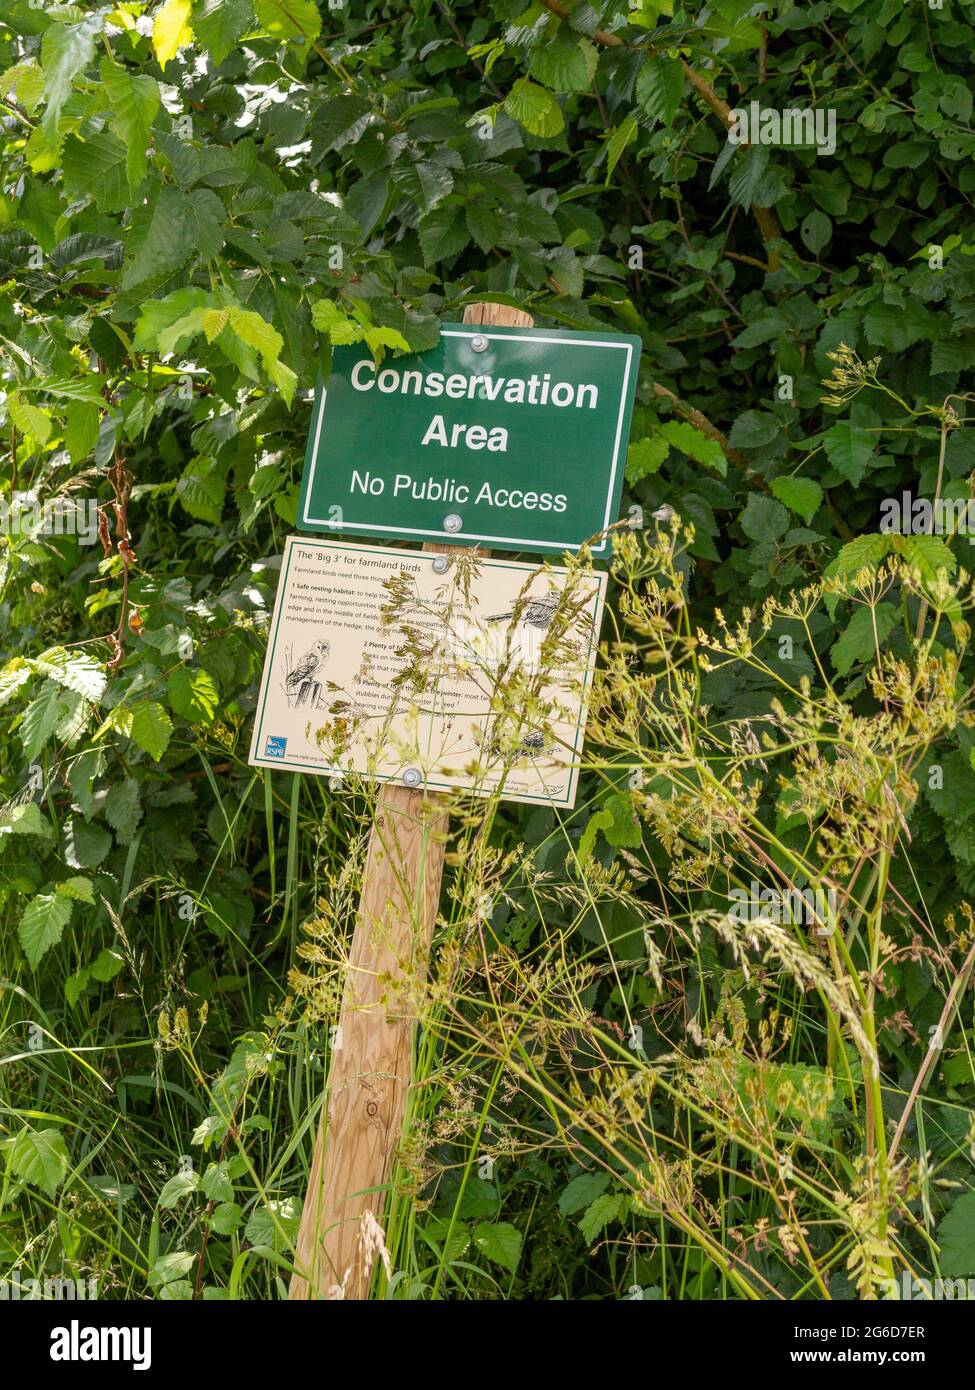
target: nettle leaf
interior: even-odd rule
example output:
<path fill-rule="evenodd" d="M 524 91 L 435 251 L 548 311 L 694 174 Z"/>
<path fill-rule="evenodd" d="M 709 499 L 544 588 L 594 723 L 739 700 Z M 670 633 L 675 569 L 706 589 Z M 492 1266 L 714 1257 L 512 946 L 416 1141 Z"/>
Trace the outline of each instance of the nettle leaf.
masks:
<path fill-rule="evenodd" d="M 9 1143 L 9 1165 L 14 1176 L 53 1197 L 63 1182 L 70 1168 L 70 1159 L 66 1144 L 60 1131 L 53 1128 L 38 1130 L 26 1128 Z"/>
<path fill-rule="evenodd" d="M 159 87 L 151 76 L 131 74 L 119 64 L 105 58 L 100 67 L 102 83 L 113 114 L 112 128 L 125 144 L 127 151 L 126 171 L 130 190 L 134 191 L 146 174 L 149 135 L 160 104 Z"/>
<path fill-rule="evenodd" d="M 683 98 L 685 83 L 685 76 L 680 60 L 656 55 L 648 58 L 641 67 L 637 77 L 636 94 L 640 106 L 656 121 L 668 126 L 672 125 Z"/>
<path fill-rule="evenodd" d="M 849 481 L 856 487 L 861 482 L 873 457 L 876 441 L 875 434 L 845 421 L 832 426 L 824 435 L 826 453 L 832 465 Z"/>
<path fill-rule="evenodd" d="M 809 478 L 783 476 L 776 479 L 770 485 L 774 496 L 802 518 L 808 526 L 823 500 L 823 491 L 819 484 Z"/>
<path fill-rule="evenodd" d="M 31 899 L 21 916 L 18 928 L 18 939 L 31 967 L 35 970 L 47 951 L 60 942 L 64 929 L 72 919 L 74 903 L 70 896 L 55 892 L 39 894 Z"/>
<path fill-rule="evenodd" d="M 563 31 L 556 38 L 548 40 L 533 50 L 529 67 L 530 74 L 540 83 L 557 92 L 581 92 L 590 90 L 599 60 L 598 50 L 588 39 L 577 37 Z"/>
<path fill-rule="evenodd" d="M 892 604 L 881 603 L 875 607 L 866 604 L 857 608 L 843 633 L 831 648 L 831 657 L 834 667 L 840 675 L 846 675 L 858 661 L 874 659 L 883 648 L 884 641 L 898 621 L 898 609 Z"/>
<path fill-rule="evenodd" d="M 152 37 L 153 48 L 160 65 L 164 70 L 180 50 L 193 42 L 193 31 L 190 23 L 192 7 L 192 0 L 167 0 L 156 13 L 153 20 Z"/>
<path fill-rule="evenodd" d="M 506 1269 L 512 1274 L 516 1274 L 520 1258 L 523 1238 L 521 1232 L 512 1224 L 504 1222 L 493 1223 L 481 1222 L 473 1230 L 473 1241 L 476 1247 L 490 1260 Z"/>
<path fill-rule="evenodd" d="M 297 39 L 305 43 L 312 43 L 321 33 L 321 18 L 317 5 L 311 0 L 255 0 L 254 9 L 258 21 L 271 36 L 280 41 Z"/>
<path fill-rule="evenodd" d="M 219 705 L 219 693 L 212 676 L 205 670 L 194 670 L 182 665 L 173 671 L 167 683 L 167 692 L 170 705 L 174 712 L 194 724 L 211 724 Z"/>
<path fill-rule="evenodd" d="M 504 112 L 520 124 L 532 134 L 544 138 L 550 138 L 560 134 L 564 127 L 563 114 L 554 95 L 544 87 L 532 82 L 527 76 L 517 80 L 502 104 Z"/>

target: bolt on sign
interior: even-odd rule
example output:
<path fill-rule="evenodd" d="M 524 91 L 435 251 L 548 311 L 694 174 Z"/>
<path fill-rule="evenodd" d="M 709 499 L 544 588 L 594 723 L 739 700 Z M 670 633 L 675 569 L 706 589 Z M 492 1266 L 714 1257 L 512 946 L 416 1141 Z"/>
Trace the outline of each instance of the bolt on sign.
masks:
<path fill-rule="evenodd" d="M 376 364 L 365 347 L 336 346 L 328 388 L 317 390 L 305 463 L 297 524 L 307 530 L 471 544 L 540 552 L 575 550 L 617 521 L 641 342 L 632 335 L 448 324 L 435 348 Z M 605 536 L 592 547 L 595 555 L 607 555 L 611 544 Z"/>
<path fill-rule="evenodd" d="M 434 791 L 463 787 L 479 794 L 562 807 L 574 805 L 585 719 L 607 579 L 605 573 L 482 557 L 463 551 L 447 555 L 292 537 L 287 539 L 273 614 L 249 760 L 252 765 L 335 776 L 352 774 Z"/>

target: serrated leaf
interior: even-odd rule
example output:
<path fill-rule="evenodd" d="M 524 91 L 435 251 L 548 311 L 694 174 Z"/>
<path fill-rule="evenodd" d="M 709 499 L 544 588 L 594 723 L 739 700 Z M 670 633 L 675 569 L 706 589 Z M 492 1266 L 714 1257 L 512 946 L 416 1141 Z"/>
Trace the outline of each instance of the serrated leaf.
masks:
<path fill-rule="evenodd" d="M 550 138 L 560 134 L 564 126 L 563 114 L 553 94 L 544 87 L 532 82 L 527 76 L 516 81 L 503 103 L 503 111 L 532 134 L 544 138 Z"/>
<path fill-rule="evenodd" d="M 109 825 L 115 830 L 117 839 L 120 844 L 129 844 L 133 838 L 139 822 L 143 816 L 138 783 L 130 778 L 120 785 L 113 786 L 104 808 L 104 816 Z"/>
<path fill-rule="evenodd" d="M 586 1209 L 600 1196 L 605 1192 L 611 1180 L 607 1173 L 581 1173 L 571 1180 L 561 1194 L 558 1203 L 559 1210 L 562 1215 L 568 1217 Z"/>
<path fill-rule="evenodd" d="M 579 1227 L 587 1244 L 591 1244 L 610 1223 L 618 1219 L 626 1207 L 625 1200 L 614 1194 L 604 1193 L 596 1198 L 585 1211 L 579 1223 Z"/>
<path fill-rule="evenodd" d="M 517 1271 L 523 1240 L 521 1232 L 514 1226 L 507 1222 L 490 1223 L 482 1222 L 475 1227 L 473 1233 L 473 1243 L 492 1262 L 500 1265 L 514 1275 Z"/>
<path fill-rule="evenodd" d="M 771 490 L 774 496 L 802 518 L 808 526 L 822 502 L 823 492 L 819 484 L 809 478 L 783 476 L 776 479 L 771 483 Z"/>
<path fill-rule="evenodd" d="M 215 64 L 219 66 L 235 48 L 238 39 L 247 29 L 253 14 L 252 0 L 204 0 L 194 6 L 193 27 L 198 44 L 209 50 Z"/>
<path fill-rule="evenodd" d="M 7 400 L 7 406 L 11 419 L 18 430 L 23 434 L 29 436 L 42 445 L 50 439 L 53 427 L 50 417 L 34 405 L 25 401 L 15 393 L 11 393 Z"/>
<path fill-rule="evenodd" d="M 193 42 L 193 32 L 190 22 L 192 7 L 192 0 L 165 0 L 165 4 L 155 13 L 152 30 L 152 42 L 157 59 L 164 70 L 168 64 L 180 50 Z"/>
<path fill-rule="evenodd" d="M 129 187 L 133 193 L 145 175 L 147 164 L 147 151 L 151 129 L 160 104 L 159 89 L 155 79 L 147 75 L 133 74 L 119 64 L 106 59 L 101 63 L 101 79 L 113 114 L 112 128 L 125 144 L 127 152 L 126 168 Z"/>
<path fill-rule="evenodd" d="M 711 468 L 723 477 L 727 475 L 727 461 L 724 451 L 718 441 L 709 438 L 688 421 L 668 420 L 660 426 L 660 432 L 670 445 L 679 449 L 691 458 L 705 466 Z"/>
<path fill-rule="evenodd" d="M 833 426 L 825 433 L 824 440 L 827 455 L 833 467 L 855 486 L 859 485 L 874 455 L 876 436 L 871 432 L 854 426 L 847 420 Z"/>
<path fill-rule="evenodd" d="M 70 1165 L 68 1150 L 61 1132 L 52 1128 L 41 1130 L 24 1129 L 12 1142 L 9 1155 L 10 1168 L 15 1177 L 54 1197 L 67 1175 Z"/>
<path fill-rule="evenodd" d="M 637 76 L 636 95 L 640 106 L 656 121 L 666 126 L 672 125 L 683 98 L 685 77 L 680 60 L 661 56 L 651 56 L 642 65 Z"/>
<path fill-rule="evenodd" d="M 77 464 L 87 459 L 97 442 L 99 427 L 99 409 L 95 404 L 84 401 L 73 401 L 68 404 L 65 410 L 65 424 L 64 441 L 72 463 Z"/>
<path fill-rule="evenodd" d="M 20 736 L 27 763 L 35 762 L 44 746 L 55 731 L 65 711 L 57 685 L 48 679 L 43 685 L 39 694 L 26 708 L 20 728 Z"/>
<path fill-rule="evenodd" d="M 749 538 L 755 541 L 764 542 L 776 540 L 785 534 L 789 526 L 788 512 L 782 504 L 773 498 L 757 493 L 751 493 L 741 518 L 742 529 Z"/>
<path fill-rule="evenodd" d="M 60 896 L 75 901 L 79 901 L 94 905 L 95 901 L 94 890 L 91 880 L 80 876 L 76 876 L 58 883 L 55 887 L 55 893 Z"/>
<path fill-rule="evenodd" d="M 128 736 L 156 761 L 160 760 L 168 745 L 172 734 L 172 722 L 167 712 L 160 703 L 153 701 L 141 701 L 131 706 L 131 723 Z"/>
<path fill-rule="evenodd" d="M 182 665 L 176 668 L 170 676 L 167 685 L 167 695 L 173 712 L 195 724 L 211 725 L 219 704 L 219 693 L 212 676 L 203 669 L 194 670 Z"/>
<path fill-rule="evenodd" d="M 607 164 L 607 184 L 617 164 L 627 146 L 636 138 L 639 128 L 638 124 L 634 115 L 630 112 L 621 123 L 610 134 L 606 142 Z"/>
<path fill-rule="evenodd" d="M 133 214 L 129 242 L 121 284 L 121 289 L 131 289 L 149 280 L 176 270 L 183 265 L 195 249 L 194 233 L 189 204 L 193 201 L 186 198 L 174 187 L 168 185 L 156 190 L 146 204 L 137 206 Z"/>
<path fill-rule="evenodd" d="M 444 204 L 425 215 L 418 224 L 418 234 L 425 264 L 430 266 L 451 258 L 464 248 L 470 240 L 470 234 L 467 228 L 463 206 Z"/>
<path fill-rule="evenodd" d="M 53 835 L 52 827 L 38 805 L 33 800 L 0 810 L 0 835 L 34 835 L 44 839 L 50 839 Z"/>
<path fill-rule="evenodd" d="M 626 467 L 626 480 L 631 487 L 644 478 L 657 472 L 669 453 L 671 444 L 660 433 L 655 436 L 634 441 L 628 447 Z"/>
<path fill-rule="evenodd" d="M 532 77 L 554 91 L 567 93 L 589 91 L 599 62 L 599 52 L 589 40 L 563 33 L 535 48 L 532 52 L 529 70 Z"/>
<path fill-rule="evenodd" d="M 41 45 L 41 61 L 44 77 L 44 95 L 47 102 L 42 124 L 49 141 L 54 139 L 60 112 L 71 91 L 74 79 L 86 68 L 93 58 L 96 38 L 103 28 L 107 11 L 102 11 L 73 24 L 53 23 L 45 30 Z"/>
<path fill-rule="evenodd" d="M 21 916 L 18 928 L 18 939 L 31 967 L 35 970 L 46 952 L 60 941 L 65 927 L 71 920 L 74 903 L 69 897 L 53 893 L 37 894 L 31 899 Z"/>

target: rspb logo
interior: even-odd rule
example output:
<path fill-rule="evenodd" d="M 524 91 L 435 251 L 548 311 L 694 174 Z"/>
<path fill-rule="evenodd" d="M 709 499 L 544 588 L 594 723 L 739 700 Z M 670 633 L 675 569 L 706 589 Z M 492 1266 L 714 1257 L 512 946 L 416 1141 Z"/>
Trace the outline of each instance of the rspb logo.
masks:
<path fill-rule="evenodd" d="M 268 736 L 265 749 L 265 756 L 276 758 L 284 758 L 286 749 L 287 739 L 284 737 Z"/>

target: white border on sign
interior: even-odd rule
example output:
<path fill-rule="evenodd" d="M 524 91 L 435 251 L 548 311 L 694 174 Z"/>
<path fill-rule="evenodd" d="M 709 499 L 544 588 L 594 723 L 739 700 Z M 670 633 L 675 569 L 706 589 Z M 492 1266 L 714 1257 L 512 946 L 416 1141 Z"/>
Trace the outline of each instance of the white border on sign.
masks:
<path fill-rule="evenodd" d="M 324 419 L 326 391 L 322 391 L 315 430 L 304 512 L 296 524 L 310 524 L 326 526 L 336 535 L 352 531 L 410 536 L 425 536 L 441 538 L 454 543 L 464 539 L 536 550 L 544 548 L 560 551 L 578 549 L 578 542 L 545 541 L 476 533 L 465 531 L 461 534 L 424 528 L 413 528 L 344 521 L 341 527 L 333 527 L 326 519 L 308 516 L 307 501 L 312 497 L 322 424 Z M 493 333 L 478 326 L 469 329 L 443 328 L 441 336 L 468 338 L 479 336 L 509 342 L 516 341 L 623 350 L 627 354 L 619 405 L 612 463 L 608 484 L 603 529 L 607 530 L 612 523 L 610 509 L 620 462 L 620 446 L 628 384 L 632 363 L 633 345 L 625 341 L 619 342 L 505 333 Z M 600 544 L 592 547 L 593 553 L 600 553 L 606 549 L 608 541 L 605 536 Z"/>

